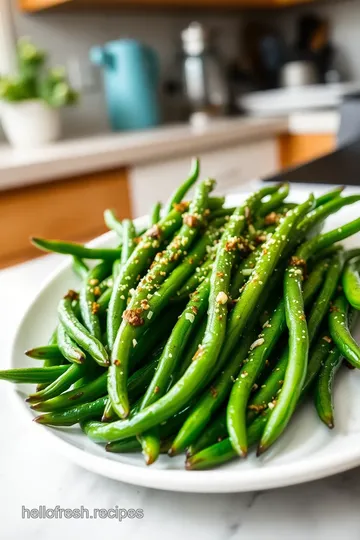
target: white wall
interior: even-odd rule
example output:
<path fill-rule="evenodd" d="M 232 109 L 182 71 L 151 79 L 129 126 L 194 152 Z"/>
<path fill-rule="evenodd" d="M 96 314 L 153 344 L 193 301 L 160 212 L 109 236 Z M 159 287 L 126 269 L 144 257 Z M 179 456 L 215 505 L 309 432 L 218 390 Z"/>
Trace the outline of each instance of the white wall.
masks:
<path fill-rule="evenodd" d="M 199 17 L 190 14 L 186 15 L 178 13 L 169 14 L 137 12 L 133 14 L 106 11 L 102 13 L 45 13 L 33 15 L 20 14 L 14 7 L 14 17 L 17 34 L 30 36 L 38 45 L 47 49 L 54 63 L 65 64 L 75 55 L 87 62 L 89 48 L 95 44 L 100 44 L 113 39 L 128 37 L 137 39 L 146 43 L 156 49 L 160 58 L 162 78 L 181 68 L 176 66 L 176 56 L 179 49 L 180 31 L 195 19 L 217 30 L 219 35 L 218 41 L 221 52 L 227 58 L 236 55 L 238 48 L 239 25 L 240 15 L 212 16 L 203 15 Z M 101 83 L 99 82 L 97 89 L 84 95 L 80 104 L 76 109 L 65 111 L 65 121 L 68 132 L 82 132 L 101 131 L 107 129 L 106 115 Z M 174 101 L 163 96 L 163 115 L 166 120 L 176 120 Z"/>
<path fill-rule="evenodd" d="M 338 0 L 333 2 L 323 3 L 313 3 L 289 10 L 283 13 L 278 22 L 278 26 L 286 37 L 288 42 L 291 42 L 294 38 L 295 27 L 296 21 L 301 14 L 306 13 L 316 13 L 326 18 L 330 21 L 332 29 L 333 42 L 339 49 L 343 58 L 351 79 L 360 81 L 360 0 Z"/>
<path fill-rule="evenodd" d="M 75 55 L 86 63 L 91 45 L 122 37 L 131 37 L 145 42 L 156 49 L 160 57 L 163 78 L 180 69 L 176 56 L 179 49 L 180 32 L 191 20 L 196 19 L 217 30 L 219 47 L 224 58 L 234 57 L 240 53 L 238 43 L 242 25 L 246 16 L 242 14 L 185 14 L 177 12 L 165 14 L 158 11 L 153 13 L 138 12 L 131 14 L 123 12 L 65 13 L 51 12 L 33 15 L 26 15 L 18 12 L 16 8 L 16 0 L 7 0 L 13 2 L 13 14 L 17 36 L 28 35 L 39 45 L 47 49 L 54 63 L 65 64 Z M 286 36 L 289 43 L 293 39 L 296 20 L 301 13 L 315 11 L 329 17 L 332 22 L 334 41 L 344 53 L 351 76 L 360 81 L 360 0 L 339 0 L 331 3 L 315 3 L 282 12 L 274 11 L 263 13 L 255 12 L 254 16 L 276 24 Z M 78 107 L 64 111 L 65 131 L 72 134 L 108 130 L 104 99 L 100 79 L 96 89 L 86 93 Z M 177 117 L 176 100 L 163 96 L 163 115 L 166 121 L 175 121 Z"/>

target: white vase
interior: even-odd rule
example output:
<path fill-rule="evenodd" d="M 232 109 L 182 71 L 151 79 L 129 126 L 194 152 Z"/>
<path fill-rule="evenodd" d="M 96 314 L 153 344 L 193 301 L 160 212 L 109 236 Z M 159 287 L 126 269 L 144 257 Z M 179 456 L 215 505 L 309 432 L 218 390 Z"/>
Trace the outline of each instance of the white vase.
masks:
<path fill-rule="evenodd" d="M 4 132 L 10 144 L 17 148 L 32 148 L 41 146 L 54 141 L 60 137 L 61 129 L 60 111 L 49 107 L 46 103 L 41 100 L 28 100 L 26 101 L 13 103 L 3 102 L 0 103 L 0 116 Z"/>

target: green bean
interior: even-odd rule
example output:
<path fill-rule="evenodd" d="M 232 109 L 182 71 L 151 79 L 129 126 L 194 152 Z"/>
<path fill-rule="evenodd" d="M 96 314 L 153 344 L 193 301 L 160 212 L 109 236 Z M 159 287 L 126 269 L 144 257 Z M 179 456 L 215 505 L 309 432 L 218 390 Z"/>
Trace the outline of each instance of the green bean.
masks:
<path fill-rule="evenodd" d="M 166 313 L 166 315 L 159 325 L 155 327 L 151 326 L 146 330 L 135 347 L 131 350 L 130 367 L 130 371 L 137 369 L 143 365 L 144 359 L 146 363 L 150 354 L 151 356 L 154 350 L 163 344 L 164 340 L 168 338 L 177 320 L 183 309 L 183 304 L 177 304 L 171 307 Z"/>
<path fill-rule="evenodd" d="M 178 320 L 164 349 L 154 376 L 142 400 L 140 410 L 142 410 L 156 401 L 165 394 L 171 381 L 171 375 L 176 368 L 183 352 L 193 332 L 198 320 L 201 320 L 207 308 L 210 289 L 210 281 L 205 279 L 192 296 L 186 308 Z M 160 442 L 158 433 L 153 429 L 142 434 L 138 439 L 142 445 L 147 464 L 153 463 L 157 458 L 160 448 Z"/>
<path fill-rule="evenodd" d="M 108 443 L 105 448 L 107 452 L 118 453 L 122 453 L 139 452 L 143 449 L 140 443 L 136 438 L 131 438 L 124 441 L 119 441 L 116 443 Z M 172 440 L 165 440 L 161 441 L 160 440 L 159 451 L 160 454 L 166 454 L 168 450 Z M 151 464 L 147 462 L 148 465 Z"/>
<path fill-rule="evenodd" d="M 190 365 L 194 356 L 198 350 L 203 340 L 206 328 L 207 320 L 206 316 L 195 330 L 195 334 L 183 356 L 182 360 L 175 370 L 172 376 L 172 382 L 171 386 L 181 378 L 187 370 Z"/>
<path fill-rule="evenodd" d="M 278 191 L 271 195 L 268 201 L 262 202 L 262 203 L 257 213 L 260 217 L 265 217 L 269 213 L 277 208 L 284 200 L 288 196 L 289 192 L 289 184 L 284 184 L 280 185 Z"/>
<path fill-rule="evenodd" d="M 200 170 L 200 161 L 196 158 L 192 158 L 191 168 L 188 177 L 176 190 L 170 197 L 165 205 L 164 210 L 164 216 L 168 215 L 172 211 L 173 206 L 181 202 L 186 194 L 190 189 L 194 185 L 198 178 Z"/>
<path fill-rule="evenodd" d="M 283 381 L 288 360 L 288 349 L 286 346 L 285 350 L 275 368 L 267 379 L 265 383 L 250 402 L 249 411 L 247 415 L 248 421 L 254 419 L 258 411 L 262 411 L 275 397 L 281 387 Z M 312 302 L 314 294 L 317 292 L 322 283 L 324 272 L 329 266 L 329 261 L 325 260 L 316 266 L 305 283 L 303 294 L 305 308 Z M 266 354 L 267 347 L 273 345 L 269 339 L 265 339 L 267 341 L 256 350 L 256 354 L 260 356 L 263 350 Z M 317 329 L 310 329 L 312 336 L 316 335 Z M 315 305 L 311 313 L 317 311 L 317 306 Z M 269 324 L 276 329 L 270 319 Z M 329 305 L 326 302 L 324 312 Z M 312 325 L 316 318 L 312 317 Z M 322 296 L 319 305 L 323 303 Z M 283 315 L 285 319 L 285 304 Z M 276 339 L 276 332 L 273 337 Z M 327 285 L 326 290 L 329 289 Z M 269 331 L 271 335 L 271 329 Z"/>
<path fill-rule="evenodd" d="M 324 278 L 329 269 L 331 264 L 333 260 L 328 258 L 323 259 L 318 261 L 311 271 L 309 275 L 305 277 L 305 282 L 303 290 L 304 302 L 306 308 L 311 304 L 318 292 L 324 283 Z M 337 253 L 336 251 L 331 255 L 336 255 Z"/>
<path fill-rule="evenodd" d="M 299 248 L 297 256 L 293 257 L 285 275 L 284 290 L 286 317 L 289 334 L 289 353 L 283 386 L 276 403 L 272 403 L 273 409 L 264 431 L 258 450 L 259 454 L 267 450 L 282 433 L 289 421 L 295 409 L 306 375 L 309 345 L 313 340 L 327 311 L 329 303 L 334 293 L 341 274 L 342 262 L 338 254 L 334 256 L 322 291 L 312 310 L 309 320 L 309 328 L 307 327 L 302 292 L 302 282 L 304 270 L 304 257 L 308 258 L 319 243 L 327 235 L 321 235 L 312 241 L 308 242 Z"/>
<path fill-rule="evenodd" d="M 115 280 L 120 272 L 121 266 L 125 266 L 129 258 L 133 252 L 135 248 L 135 244 L 134 242 L 136 233 L 134 225 L 131 220 L 124 220 L 122 224 L 123 230 L 123 247 L 120 261 L 115 261 L 113 268 L 113 275 Z M 105 407 L 103 415 L 102 420 L 105 421 L 112 417 L 112 407 L 110 399 L 109 399 Z M 111 293 L 109 296 L 109 302 L 111 297 Z"/>
<path fill-rule="evenodd" d="M 147 231 L 144 235 L 126 263 L 122 266 L 118 275 L 114 283 L 108 310 L 107 323 L 107 332 L 109 347 L 113 348 L 116 336 L 122 320 L 122 316 L 127 304 L 129 292 L 138 282 L 138 278 L 146 269 L 151 262 L 161 245 L 161 241 L 170 237 L 179 227 L 181 222 L 183 209 L 179 210 L 174 210 L 162 219 L 158 224 Z"/>
<path fill-rule="evenodd" d="M 329 266 L 322 289 L 312 308 L 308 322 L 309 342 L 312 343 L 320 327 L 320 325 L 328 311 L 330 302 L 335 293 L 341 276 L 343 264 L 343 258 L 341 253 L 337 253 L 331 258 Z"/>
<path fill-rule="evenodd" d="M 256 336 L 256 332 L 250 329 L 242 339 L 239 347 L 232 359 L 222 372 L 209 387 L 196 403 L 188 418 L 180 430 L 175 439 L 170 450 L 170 455 L 175 455 L 181 452 L 196 440 L 228 395 L 235 376 L 237 375 L 246 357 L 250 347 Z"/>
<path fill-rule="evenodd" d="M 204 449 L 217 443 L 226 438 L 228 438 L 228 434 L 226 420 L 226 414 L 224 410 L 219 413 L 211 423 L 206 428 L 198 438 L 187 448 L 186 453 L 186 457 L 189 458 Z"/>
<path fill-rule="evenodd" d="M 282 432 L 294 412 L 306 375 L 309 345 L 309 338 L 305 315 L 302 291 L 302 286 L 303 270 L 296 262 L 293 266 L 289 266 L 285 275 L 284 286 L 284 290 L 286 321 L 289 332 L 289 360 L 285 375 L 284 383 L 275 407 L 272 412 L 267 422 L 260 442 L 258 448 L 258 455 L 264 452 L 278 437 Z"/>
<path fill-rule="evenodd" d="M 48 367 L 34 368 L 18 368 L 6 370 L 0 370 L 0 379 L 9 381 L 15 383 L 50 383 L 57 379 L 61 375 L 65 373 L 69 367 L 69 365 Z"/>
<path fill-rule="evenodd" d="M 262 254 L 263 246 L 258 246 L 250 255 L 241 262 L 232 280 L 230 291 L 230 295 L 233 299 L 238 298 L 241 293 L 241 289 L 253 272 L 256 264 Z"/>
<path fill-rule="evenodd" d="M 117 260 L 113 262 L 112 273 L 113 278 L 113 282 L 111 286 L 110 286 L 112 291 L 114 281 L 115 281 L 120 272 L 121 266 L 121 260 Z"/>
<path fill-rule="evenodd" d="M 262 410 L 266 404 L 272 400 L 281 387 L 286 371 L 288 360 L 288 349 L 285 350 L 275 368 L 275 369 L 263 386 L 263 387 L 255 396 L 251 402 L 252 409 Z M 306 242 L 302 248 L 302 254 L 309 258 L 315 253 L 323 249 L 329 248 L 332 244 L 342 240 L 360 230 L 360 220 L 357 219 L 339 228 L 318 236 L 313 239 Z"/>
<path fill-rule="evenodd" d="M 85 368 L 83 365 L 75 364 L 71 364 L 68 369 L 55 380 L 44 389 L 30 395 L 27 399 L 28 402 L 43 401 L 53 398 L 68 389 L 75 382 L 83 376 L 85 372 Z"/>
<path fill-rule="evenodd" d="M 232 446 L 229 437 L 221 441 L 192 455 L 186 459 L 185 466 L 186 470 L 205 470 L 217 467 L 235 458 L 237 454 L 235 452 Z"/>
<path fill-rule="evenodd" d="M 113 286 L 113 277 L 112 273 L 108 275 L 97 284 L 99 285 L 95 285 L 96 289 L 95 294 L 96 292 L 96 297 L 100 297 L 103 293 Z M 113 262 L 109 268 L 111 268 L 111 272 L 114 272 L 113 271 L 115 263 L 119 263 L 119 260 Z"/>
<path fill-rule="evenodd" d="M 236 209 L 236 207 L 226 207 L 224 208 L 219 208 L 213 211 L 210 216 L 210 222 L 221 217 L 225 218 L 229 218 L 234 212 Z"/>
<path fill-rule="evenodd" d="M 128 388 L 130 403 L 140 398 L 148 387 L 151 382 L 156 371 L 157 367 L 159 363 L 161 352 L 161 348 L 159 353 L 154 355 L 153 359 L 149 362 L 140 368 L 131 375 L 128 382 Z"/>
<path fill-rule="evenodd" d="M 25 351 L 25 355 L 31 358 L 41 360 L 56 360 L 62 362 L 64 358 L 59 349 L 58 345 L 48 345 L 46 346 L 38 347 Z"/>
<path fill-rule="evenodd" d="M 245 457 L 247 453 L 246 406 L 252 389 L 263 369 L 267 358 L 271 353 L 279 338 L 286 328 L 285 313 L 285 304 L 283 298 L 275 310 L 271 318 L 250 349 L 248 358 L 245 361 L 236 380 L 233 384 L 227 408 L 227 426 L 230 439 L 233 446 L 240 457 Z"/>
<path fill-rule="evenodd" d="M 60 365 L 63 363 L 63 358 L 57 357 L 59 358 L 47 358 L 44 360 L 43 367 L 50 367 Z M 57 345 L 57 327 L 56 327 L 51 336 L 48 343 L 50 346 L 55 345 Z M 39 383 L 36 388 L 37 391 L 44 389 L 47 385 L 49 383 Z"/>
<path fill-rule="evenodd" d="M 72 390 L 76 390 L 94 381 L 98 374 L 99 373 L 97 369 L 95 370 L 90 368 L 94 368 L 96 365 L 95 363 L 91 363 L 86 366 L 88 367 L 87 368 L 85 374 L 80 378 L 72 384 Z"/>
<path fill-rule="evenodd" d="M 341 364 L 343 357 L 339 349 L 336 348 L 330 352 L 321 370 L 317 379 L 314 391 L 314 396 L 315 406 L 318 414 L 323 423 L 331 430 L 334 426 L 334 418 L 333 411 L 334 413 L 332 390 L 334 378 Z"/>
<path fill-rule="evenodd" d="M 34 420 L 36 423 L 55 426 L 71 426 L 82 421 L 93 419 L 100 418 L 103 412 L 107 397 L 101 397 L 94 401 L 89 403 L 83 403 L 62 411 L 60 412 L 51 412 L 37 416 Z"/>
<path fill-rule="evenodd" d="M 164 423 L 159 426 L 159 433 L 161 438 L 160 443 L 160 453 L 167 453 L 171 444 L 171 437 L 179 428 L 179 427 L 184 421 L 189 411 L 188 407 Z M 137 439 L 134 437 L 119 441 L 111 442 L 106 445 L 106 451 L 118 453 L 138 451 L 142 449 L 141 445 Z"/>
<path fill-rule="evenodd" d="M 330 246 L 334 243 L 347 237 L 357 232 L 360 227 L 360 220 L 355 220 L 344 226 L 321 235 L 319 235 L 313 239 L 303 244 L 300 255 L 308 258 L 314 253 Z M 271 401 L 277 393 L 280 388 L 285 375 L 288 363 L 288 350 L 286 349 L 283 354 L 274 371 L 267 380 L 263 386 L 264 386 L 251 402 L 252 408 L 262 409 L 264 405 Z"/>
<path fill-rule="evenodd" d="M 355 203 L 360 201 L 360 195 L 352 195 L 345 197 L 337 197 L 330 200 L 325 204 L 318 206 L 311 212 L 299 223 L 298 228 L 299 232 L 307 232 L 310 228 L 324 220 L 329 216 L 344 207 Z M 318 202 L 318 199 L 315 200 Z"/>
<path fill-rule="evenodd" d="M 123 233 L 123 243 L 121 257 L 121 265 L 124 266 L 127 262 L 133 252 L 135 248 L 135 244 L 136 232 L 134 224 L 131 220 L 126 219 L 122 221 Z M 115 273 L 117 272 L 115 269 Z"/>
<path fill-rule="evenodd" d="M 121 223 L 117 218 L 114 211 L 110 209 L 108 209 L 104 211 L 104 220 L 107 227 L 111 230 L 115 231 L 120 240 L 122 240 L 123 231 L 122 229 L 122 225 Z"/>
<path fill-rule="evenodd" d="M 355 309 L 360 310 L 360 277 L 358 269 L 360 264 L 360 258 L 359 256 L 356 260 L 350 259 L 346 264 L 343 272 L 342 279 L 342 284 L 345 296 L 350 305 Z"/>
<path fill-rule="evenodd" d="M 332 230 L 326 233 L 321 234 L 309 240 L 303 244 L 302 248 L 301 257 L 308 259 L 316 252 L 329 247 L 336 243 L 341 241 L 355 234 L 360 231 L 360 217 L 338 228 Z"/>
<path fill-rule="evenodd" d="M 109 305 L 109 304 L 111 297 L 112 292 L 112 288 L 107 288 L 109 289 L 105 290 L 97 300 L 98 310 L 98 315 L 103 315 L 106 311 Z"/>
<path fill-rule="evenodd" d="M 100 441 L 105 436 L 109 441 L 128 437 L 151 428 L 164 420 L 183 407 L 202 386 L 215 363 L 225 335 L 227 312 L 225 298 L 231 271 L 231 262 L 234 257 L 234 251 L 229 247 L 234 244 L 234 239 L 245 226 L 245 216 L 248 212 L 248 208 L 252 206 L 268 193 L 272 192 L 271 188 L 265 188 L 253 196 L 233 215 L 224 231 L 221 243 L 225 249 L 219 249 L 212 273 L 207 327 L 201 347 L 195 356 L 196 360 L 190 366 L 183 376 L 171 389 L 165 396 L 128 420 L 115 422 L 106 426 L 93 425 L 89 426 L 88 433 L 90 437 Z"/>
<path fill-rule="evenodd" d="M 135 436 L 128 439 L 120 441 L 109 443 L 105 446 L 105 451 L 113 453 L 128 453 L 139 452 L 142 450 L 142 446 Z"/>
<path fill-rule="evenodd" d="M 225 197 L 221 196 L 211 196 L 213 197 L 209 197 L 208 205 L 208 209 L 212 212 L 219 210 L 224 205 L 225 201 Z"/>
<path fill-rule="evenodd" d="M 51 411 L 51 412 L 69 408 L 77 405 L 87 403 L 103 396 L 107 394 L 107 376 L 105 372 L 94 380 L 83 385 L 47 400 L 39 402 L 32 406 L 33 409 L 37 411 Z"/>
<path fill-rule="evenodd" d="M 149 362 L 140 368 L 130 377 L 127 385 L 130 403 L 142 396 L 150 383 L 154 375 L 159 362 L 160 357 L 163 347 L 159 346 L 152 355 L 153 359 Z M 110 399 L 108 399 L 102 419 L 103 422 L 109 422 L 114 418 L 118 418 L 112 408 Z M 173 322 L 171 319 L 171 327 L 173 326 Z"/>
<path fill-rule="evenodd" d="M 312 264 L 310 265 L 315 264 L 324 259 L 326 259 L 334 255 L 340 251 L 344 249 L 342 245 L 338 244 L 336 245 L 331 245 L 331 246 L 320 251 L 313 255 L 309 258 L 309 263 Z"/>
<path fill-rule="evenodd" d="M 329 326 L 330 334 L 335 344 L 344 357 L 347 359 L 350 364 L 356 368 L 360 368 L 360 348 L 352 336 L 349 329 L 348 322 L 348 313 L 349 305 L 344 295 L 339 293 L 333 304 L 329 317 Z"/>
<path fill-rule="evenodd" d="M 66 242 L 55 240 L 49 240 L 38 238 L 31 238 L 31 242 L 38 248 L 44 251 L 48 251 L 62 254 L 71 255 L 86 259 L 101 259 L 113 261 L 119 258 L 121 254 L 121 249 L 119 248 L 114 249 L 106 248 L 89 248 L 81 244 Z"/>
<path fill-rule="evenodd" d="M 314 381 L 319 373 L 327 357 L 332 349 L 333 344 L 331 339 L 328 335 L 328 330 L 326 327 L 326 331 L 323 332 L 317 340 L 311 351 L 310 359 L 308 364 L 306 377 L 305 382 L 302 389 L 302 395 L 307 395 L 307 394 L 312 386 Z"/>
<path fill-rule="evenodd" d="M 192 452 L 186 463 L 186 469 L 193 470 L 209 469 L 227 462 L 239 456 L 233 447 L 228 437 L 222 441 L 207 448 L 200 445 L 197 453 Z M 320 369 L 322 363 L 331 349 L 331 340 L 324 334 L 317 342 L 312 352 L 309 364 L 309 369 L 302 391 L 302 396 L 306 395 L 313 381 Z M 250 425 L 248 429 L 248 442 L 250 446 L 256 444 L 260 439 L 265 425 L 270 414 L 270 409 L 266 409 L 263 414 L 254 420 Z M 224 430 L 219 432 L 224 434 Z"/>
<path fill-rule="evenodd" d="M 195 291 L 195 290 L 200 284 L 209 274 L 215 260 L 211 258 L 207 258 L 202 265 L 197 267 L 195 273 L 190 276 L 189 278 L 181 288 L 176 294 L 175 300 L 181 300 L 188 299 L 190 294 Z"/>
<path fill-rule="evenodd" d="M 144 396 L 141 405 L 141 409 L 145 408 L 156 401 L 165 394 L 170 382 L 171 373 L 176 367 L 193 332 L 198 320 L 200 320 L 206 311 L 208 303 L 208 299 L 210 291 L 210 284 L 209 280 L 205 280 L 198 288 L 193 295 L 174 327 L 170 337 L 166 344 L 160 359 L 155 375 Z"/>
<path fill-rule="evenodd" d="M 237 455 L 231 444 L 230 439 L 226 437 L 226 439 L 203 450 L 187 459 L 185 466 L 187 470 L 203 470 L 212 468 L 223 464 L 236 457 Z M 249 445 L 252 446 L 257 443 L 261 436 L 266 420 L 266 416 L 264 417 L 260 417 L 249 427 L 248 436 Z"/>
<path fill-rule="evenodd" d="M 156 202 L 158 203 L 155 203 L 152 209 L 150 217 L 150 225 L 154 225 L 157 224 L 160 219 L 160 216 L 162 205 L 160 202 Z"/>
<path fill-rule="evenodd" d="M 70 290 L 60 302 L 58 309 L 58 314 L 61 322 L 65 329 L 67 334 L 79 345 L 101 366 L 108 366 L 109 362 L 107 353 L 101 342 L 91 335 L 87 329 L 79 322 L 74 313 L 72 306 L 72 301 L 77 298 L 77 294 Z"/>
<path fill-rule="evenodd" d="M 288 213 L 288 211 L 293 209 L 299 204 L 292 202 L 285 202 L 283 203 L 277 207 L 276 212 L 278 214 L 284 215 Z M 316 198 L 315 200 L 315 206 L 316 204 Z"/>
<path fill-rule="evenodd" d="M 220 358 L 217 366 L 222 366 L 224 362 L 237 342 L 239 336 L 244 329 L 247 321 L 256 304 L 263 293 L 272 274 L 280 258 L 282 252 L 288 243 L 291 232 L 296 223 L 313 205 L 313 195 L 307 201 L 290 212 L 276 230 L 270 239 L 268 239 L 264 245 L 263 252 L 264 256 L 258 259 L 253 272 L 237 302 L 230 316 L 227 333 L 227 338 Z"/>
<path fill-rule="evenodd" d="M 156 461 L 160 453 L 160 438 L 159 433 L 157 429 L 153 427 L 149 430 L 142 436 L 137 436 L 138 441 L 140 442 L 145 460 L 146 465 L 150 465 Z"/>
<path fill-rule="evenodd" d="M 137 290 L 130 302 L 116 337 L 112 351 L 109 371 L 108 388 L 110 398 L 114 409 L 119 417 L 126 418 L 129 413 L 129 404 L 127 394 L 127 376 L 129 365 L 130 350 L 135 346 L 145 327 L 145 319 L 140 316 L 147 311 L 146 317 L 149 322 L 149 313 L 152 317 L 156 313 L 152 308 L 151 298 L 154 298 L 154 293 L 161 297 L 161 293 L 156 289 L 160 286 L 179 263 L 184 254 L 191 246 L 195 239 L 205 213 L 209 192 L 214 188 L 214 181 L 208 179 L 201 183 L 196 191 L 194 198 L 189 208 L 189 214 L 184 217 L 184 223 L 179 232 L 141 281 Z M 194 265 L 194 256 L 187 257 L 190 262 L 189 267 L 191 272 Z M 176 289 L 188 276 L 182 271 L 181 282 L 176 284 Z"/>
<path fill-rule="evenodd" d="M 100 282 L 108 276 L 111 269 L 111 265 L 108 261 L 104 261 L 93 268 L 88 272 L 87 276 L 82 285 L 80 292 L 80 306 L 82 319 L 86 328 L 97 340 L 101 340 L 102 335 L 98 313 L 98 308 L 97 299 L 101 294 L 99 286 Z M 125 245 L 122 250 L 125 251 Z"/>
<path fill-rule="evenodd" d="M 325 193 L 317 198 L 316 201 L 316 207 L 323 205 L 336 198 L 339 197 L 345 188 L 345 186 L 339 186 L 333 190 Z"/>
<path fill-rule="evenodd" d="M 73 264 L 72 266 L 74 271 L 81 280 L 85 279 L 89 270 L 89 269 L 85 262 L 80 258 L 76 256 L 73 256 Z"/>
<path fill-rule="evenodd" d="M 77 345 L 67 334 L 62 324 L 59 324 L 57 329 L 58 343 L 58 348 L 63 358 L 67 360 L 72 363 L 77 363 L 81 364 L 85 362 L 86 358 L 85 354 Z"/>
<path fill-rule="evenodd" d="M 172 452 L 177 453 L 181 451 L 196 438 L 198 434 L 205 426 L 210 419 L 212 413 L 219 406 L 228 394 L 232 386 L 232 382 L 241 369 L 239 369 L 250 347 L 253 342 L 261 346 L 255 347 L 248 360 L 245 364 L 242 371 L 247 374 L 244 378 L 239 377 L 239 381 L 245 382 L 249 381 L 249 392 L 255 382 L 256 377 L 252 380 L 251 370 L 253 366 L 258 365 L 258 370 L 256 374 L 260 371 L 272 347 L 274 347 L 278 339 L 285 327 L 285 313 L 283 301 L 279 303 L 277 310 L 277 318 L 281 318 L 279 322 L 275 319 L 268 322 L 264 330 L 265 344 L 259 344 L 255 341 L 255 336 L 250 334 L 247 338 L 251 342 L 241 342 L 239 351 L 228 364 L 223 372 L 211 386 L 210 393 L 208 392 L 198 401 L 194 409 L 175 440 L 172 447 Z M 312 273 L 316 275 L 317 279 L 312 278 L 306 288 L 306 296 L 311 298 L 312 289 L 320 286 L 323 274 L 325 270 L 325 264 L 317 267 Z M 261 301 L 258 308 L 263 309 Z M 255 311 L 255 319 L 259 316 Z M 266 301 L 266 294 L 262 301 Z M 282 278 L 280 273 L 277 279 Z M 272 286 L 275 287 L 275 279 Z M 244 405 L 245 410 L 247 398 Z M 244 346 L 246 350 L 242 350 Z"/>
<path fill-rule="evenodd" d="M 111 401 L 109 397 L 108 396 L 106 402 L 101 419 L 102 422 L 110 422 L 118 418 L 118 417 L 113 409 Z"/>

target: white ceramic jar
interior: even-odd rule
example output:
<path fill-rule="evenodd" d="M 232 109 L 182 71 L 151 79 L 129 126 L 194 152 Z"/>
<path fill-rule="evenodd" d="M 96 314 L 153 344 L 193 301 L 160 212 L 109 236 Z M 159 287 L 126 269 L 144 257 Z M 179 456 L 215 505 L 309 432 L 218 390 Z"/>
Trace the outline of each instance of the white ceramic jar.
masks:
<path fill-rule="evenodd" d="M 31 148 L 38 147 L 56 140 L 60 137 L 61 129 L 60 111 L 49 107 L 43 100 L 29 100 L 20 102 L 0 102 L 1 120 L 4 132 L 10 144 L 17 148 Z"/>

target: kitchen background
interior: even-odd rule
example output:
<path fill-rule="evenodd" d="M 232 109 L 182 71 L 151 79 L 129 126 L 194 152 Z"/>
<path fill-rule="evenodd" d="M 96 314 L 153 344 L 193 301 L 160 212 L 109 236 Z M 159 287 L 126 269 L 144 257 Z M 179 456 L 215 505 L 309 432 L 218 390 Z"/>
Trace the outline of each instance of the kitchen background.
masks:
<path fill-rule="evenodd" d="M 77 105 L 62 108 L 62 141 L 11 149 L 4 134 L 0 134 L 0 220 L 15 213 L 21 216 L 13 238 L 0 232 L 1 265 L 5 266 L 33 257 L 36 253 L 28 244 L 27 238 L 30 234 L 58 236 L 73 240 L 84 241 L 104 231 L 101 210 L 107 205 L 114 205 L 120 217 L 142 215 L 157 198 L 163 199 L 186 173 L 190 156 L 197 152 L 203 159 L 203 172 L 217 177 L 220 191 L 247 190 L 253 179 L 268 175 L 330 151 L 335 147 L 339 118 L 337 107 L 342 95 L 360 89 L 360 33 L 357 26 L 360 16 L 360 0 L 298 2 L 298 0 L 250 2 L 196 2 L 197 9 L 178 5 L 177 9 L 166 7 L 169 2 L 158 2 L 155 10 L 149 1 L 130 11 L 114 1 L 112 8 L 90 7 L 91 1 L 69 0 L 62 9 L 39 9 L 45 6 L 60 3 L 55 0 L 0 0 L 0 75 L 14 70 L 15 42 L 22 36 L 28 36 L 35 45 L 46 50 L 52 65 L 62 65 L 67 69 L 70 83 L 81 93 Z M 158 57 L 160 70 L 159 91 L 160 127 L 150 127 L 145 131 L 110 133 L 101 69 L 90 62 L 89 51 L 93 46 L 128 37 L 150 46 Z M 211 52 L 205 56 L 207 84 L 214 85 L 213 102 L 204 107 L 188 100 L 189 91 L 181 85 L 184 62 L 181 41 L 182 33 L 194 20 L 211 33 Z M 85 197 L 92 205 L 92 216 L 83 210 L 74 218 L 73 211 Z M 293 69 L 280 70 L 289 60 L 306 60 L 305 66 L 293 65 Z M 230 93 L 230 103 L 222 107 L 224 89 Z M 270 88 L 283 85 L 293 87 L 271 92 Z M 25 117 L 20 116 L 15 124 L 24 128 Z M 293 49 L 298 40 L 302 42 L 301 51 Z M 132 69 L 122 76 L 133 77 Z M 4 109 L 0 100 L 0 120 Z M 231 4 L 231 10 L 222 7 Z"/>
<path fill-rule="evenodd" d="M 360 82 L 360 63 L 358 55 L 360 48 L 360 35 L 358 24 L 360 17 L 360 0 L 341 0 L 328 4 L 313 2 L 310 7 L 306 4 L 282 11 L 278 10 L 265 11 L 261 10 L 225 14 L 221 12 L 205 13 L 200 10 L 193 12 L 162 13 L 159 9 L 154 12 L 140 11 L 130 14 L 112 10 L 76 13 L 42 12 L 35 15 L 24 14 L 19 11 L 16 0 L 12 0 L 12 8 L 15 36 L 30 36 L 35 43 L 49 51 L 50 56 L 55 64 L 65 65 L 76 79 L 79 72 L 82 98 L 77 108 L 64 111 L 66 132 L 70 133 L 99 131 L 108 129 L 104 96 L 99 75 L 91 65 L 89 59 L 89 51 L 91 46 L 120 38 L 132 38 L 145 43 L 154 48 L 159 56 L 162 82 L 173 75 L 175 69 L 174 65 L 180 46 L 180 33 L 193 19 L 216 31 L 217 37 L 216 43 L 221 57 L 225 63 L 244 56 L 242 31 L 249 21 L 262 21 L 278 30 L 290 46 L 294 37 L 297 23 L 300 16 L 306 13 L 314 13 L 328 20 L 331 27 L 331 40 L 341 52 L 347 77 L 351 80 Z M 162 96 L 163 118 L 168 121 L 179 120 L 180 114 L 173 105 L 174 100 L 163 91 Z"/>

